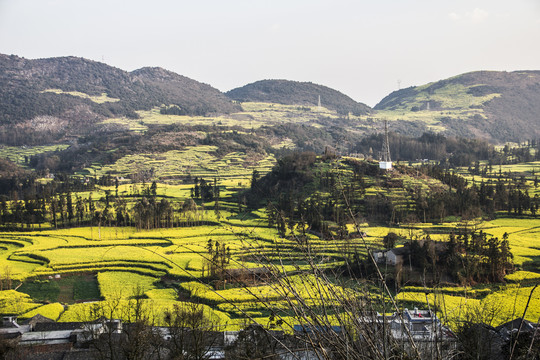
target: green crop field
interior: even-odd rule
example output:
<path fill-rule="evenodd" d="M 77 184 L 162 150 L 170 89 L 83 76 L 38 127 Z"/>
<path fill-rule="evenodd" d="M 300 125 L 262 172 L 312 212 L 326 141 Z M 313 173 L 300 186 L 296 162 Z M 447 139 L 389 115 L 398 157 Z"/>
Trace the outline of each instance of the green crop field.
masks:
<path fill-rule="evenodd" d="M 235 329 L 253 321 L 268 325 L 277 315 L 285 321 L 283 326 L 290 329 L 294 321 L 291 303 L 316 308 L 324 304 L 339 307 L 338 298 L 358 297 L 389 302 L 389 295 L 395 296 L 400 307 L 432 307 L 449 323 L 485 308 L 497 314 L 490 322 L 498 325 L 518 313 L 535 322 L 540 314 L 540 291 L 532 293 L 531 306 L 525 311 L 527 299 L 540 276 L 540 219 L 531 216 L 511 217 L 501 213 L 496 220 L 452 219 L 436 224 L 410 222 L 392 227 L 360 220 L 360 224 L 347 223 L 345 227 L 350 233 L 363 232 L 366 238 L 323 239 L 313 233 L 307 233 L 305 240 L 299 240 L 304 228 L 298 223 L 288 226 L 285 237 L 280 236 L 277 226 L 268 226 L 268 208 L 246 211 L 244 206 L 238 204 L 236 190 L 249 187 L 252 169 L 268 172 L 275 160 L 272 156 L 253 165 L 244 153 L 231 153 L 218 159 L 212 155 L 213 147 L 203 146 L 168 152 L 160 155 L 146 154 L 127 156 L 110 165 L 88 169 L 92 174 L 126 175 L 137 168 L 155 168 L 155 178 L 166 178 L 189 173 L 194 177 L 215 178 L 220 190 L 220 211 L 214 210 L 215 202 L 196 199 L 195 208 L 186 213 L 180 210 L 190 200 L 193 184 L 159 182 L 154 196 L 157 203 L 166 199 L 173 203 L 176 224 L 194 216 L 203 222 L 181 226 L 144 230 L 129 226 L 106 226 L 108 222 L 85 221 L 82 225 L 67 227 L 65 221 L 55 229 L 48 221 L 38 228 L 34 225 L 0 233 L 0 300 L 1 312 L 30 317 L 38 313 L 62 321 L 85 320 L 95 308 L 109 308 L 114 316 L 129 318 L 132 302 L 141 299 L 156 316 L 156 323 L 163 323 L 163 311 L 190 301 L 202 303 L 208 316 L 218 320 L 223 329 Z M 447 241 L 449 233 L 466 224 L 500 239 L 506 232 L 518 271 L 506 277 L 507 283 L 461 287 L 425 288 L 406 285 L 395 293 L 383 295 L 375 286 L 364 292 L 366 283 L 353 281 L 337 274 L 349 259 L 366 256 L 370 250 L 382 249 L 382 237 L 393 231 L 400 237 L 398 245 L 413 237 L 421 238 L 429 235 L 434 240 Z M 414 206 L 410 189 L 423 192 L 448 191 L 448 187 L 438 180 L 410 175 L 405 171 L 381 178 L 365 176 L 363 180 L 365 195 L 388 198 L 397 210 Z M 91 196 L 102 211 L 107 198 L 118 190 L 118 200 L 124 201 L 126 207 L 132 208 L 140 194 L 148 191 L 149 184 L 124 183 L 117 186 L 99 186 L 91 192 L 81 192 L 71 195 L 87 199 Z M 329 164 L 321 161 L 312 168 L 314 180 L 323 178 L 321 174 L 335 174 L 336 181 L 342 189 L 352 185 L 353 171 L 345 160 Z M 308 194 L 305 201 L 330 199 L 334 190 L 322 190 L 320 179 L 303 189 Z M 323 283 L 311 274 L 313 269 L 332 275 L 332 282 Z M 226 255 L 217 268 L 216 241 Z M 261 271 L 269 277 L 255 278 L 250 274 Z M 403 186 L 387 186 L 392 181 L 398 181 Z M 350 196 L 360 196 L 358 187 Z M 288 288 L 283 286 L 283 279 L 288 279 Z M 494 312 L 495 303 L 503 308 Z M 116 210 L 111 208 L 113 218 Z"/>
<path fill-rule="evenodd" d="M 423 90 L 434 84 L 428 84 L 416 88 L 416 93 L 414 97 L 414 101 L 407 101 L 405 106 L 393 107 L 391 109 L 379 110 L 372 114 L 362 117 L 363 119 L 370 118 L 384 119 L 390 121 L 403 120 L 407 121 L 420 122 L 425 123 L 428 131 L 439 132 L 447 129 L 441 122 L 442 119 L 447 118 L 466 120 L 472 118 L 486 118 L 481 105 L 502 95 L 494 93 L 483 96 L 474 96 L 468 92 L 470 88 L 481 85 L 466 86 L 455 83 L 450 83 L 429 92 Z M 431 110 L 426 104 L 431 103 Z M 440 108 L 440 110 L 434 110 L 435 107 Z M 410 108 L 414 108 L 413 112 Z"/>
<path fill-rule="evenodd" d="M 22 282 L 20 290 L 31 294 L 32 298 L 21 292 L 24 301 L 5 308 L 5 312 L 17 313 L 24 317 L 31 316 L 42 309 L 44 314 L 65 321 L 74 320 L 86 305 L 73 305 L 78 298 L 91 299 L 93 295 L 62 297 L 61 293 L 71 278 L 85 279 L 90 286 L 92 277 L 84 274 L 97 274 L 98 294 L 105 302 L 118 297 L 125 303 L 138 291 L 143 292 L 149 301 L 157 301 L 155 306 L 162 309 L 179 301 L 181 293 L 188 293 L 190 297 L 211 305 L 228 326 L 233 328 L 242 322 L 246 316 L 264 319 L 269 316 L 268 305 L 264 305 L 263 301 L 274 300 L 278 303 L 281 296 L 271 285 L 255 285 L 247 290 L 241 287 L 220 290 L 204 283 L 205 269 L 208 263 L 207 244 L 209 239 L 226 244 L 231 250 L 232 256 L 227 268 L 255 268 L 264 265 L 251 255 L 256 252 L 267 263 L 275 259 L 281 270 L 293 272 L 309 268 L 307 264 L 299 265 L 305 254 L 298 249 L 295 240 L 280 239 L 275 230 L 263 226 L 264 212 L 257 212 L 257 216 L 247 220 L 235 219 L 232 214 L 224 218 L 221 225 L 145 231 L 138 231 L 132 228 L 105 228 L 87 227 L 19 233 L 2 233 L 2 241 L 7 245 L 2 252 L 0 268 L 9 270 L 13 282 Z M 339 263 L 332 259 L 343 253 L 344 245 L 319 240 L 313 237 L 313 249 L 326 257 L 327 266 L 334 266 Z M 56 304 L 58 300 L 69 306 L 65 313 L 57 306 L 43 306 L 38 302 L 44 300 Z M 370 243 L 380 241 L 379 236 L 385 231 L 375 227 L 370 234 Z M 164 275 L 177 279 L 171 284 L 161 282 Z M 360 241 L 354 241 L 350 246 L 361 247 Z"/>
<path fill-rule="evenodd" d="M 469 316 L 478 316 L 474 320 L 483 322 L 492 326 L 496 326 L 522 316 L 531 321 L 536 322 L 540 316 L 540 290 L 532 286 L 506 285 L 492 291 L 485 297 L 478 299 L 474 296 L 461 295 L 463 296 L 445 294 L 436 290 L 428 294 L 423 291 L 403 291 L 398 294 L 396 298 L 405 305 L 421 307 L 422 308 L 431 308 L 437 310 L 442 319 L 450 324 L 454 324 L 460 321 L 464 321 Z M 527 308 L 527 303 L 530 296 L 531 300 Z"/>
<path fill-rule="evenodd" d="M 207 243 L 209 239 L 220 241 L 230 247 L 232 256 L 227 268 L 254 268 L 277 261 L 272 267 L 281 271 L 295 272 L 309 269 L 303 253 L 294 241 L 279 238 L 275 230 L 263 227 L 258 220 L 241 221 L 224 219 L 222 225 L 145 231 L 138 231 L 132 228 L 102 228 L 101 241 L 96 236 L 98 229 L 86 227 L 25 233 L 1 233 L 3 244 L 11 244 L 1 251 L 0 269 L 8 269 L 14 282 L 23 282 L 18 293 L 2 291 L 1 296 L 17 299 L 4 306 L 4 313 L 16 313 L 27 318 L 37 313 L 63 321 L 73 321 L 83 313 L 86 305 L 76 305 L 74 300 L 102 298 L 103 303 L 119 297 L 126 307 L 137 292 L 143 293 L 155 309 L 164 309 L 182 301 L 187 296 L 208 305 L 208 309 L 220 319 L 227 328 L 235 328 L 248 319 L 265 322 L 272 311 L 286 315 L 289 305 L 284 299 L 284 295 L 274 283 L 263 283 L 237 287 L 217 288 L 205 282 L 205 268 L 208 263 Z M 521 314 L 532 286 L 519 287 L 520 282 L 538 278 L 539 274 L 522 271 L 509 276 L 508 280 L 518 284 L 486 289 L 464 289 L 456 288 L 434 289 L 426 296 L 423 289 L 405 288 L 396 296 L 401 306 L 435 307 L 447 321 L 455 321 L 463 312 L 476 310 L 498 301 L 505 307 L 492 322 L 499 323 L 505 321 L 516 312 Z M 481 224 L 483 230 L 497 236 L 508 231 L 517 264 L 525 264 L 539 255 L 537 231 L 540 227 L 540 220 L 520 220 L 500 219 Z M 317 240 L 314 236 L 311 250 L 319 255 L 320 266 L 339 266 L 339 256 L 353 247 L 366 253 L 359 239 L 347 244 Z M 76 291 L 68 283 L 71 278 L 85 279 L 87 287 L 92 285 L 92 278 L 85 274 L 97 274 L 96 282 L 99 287 L 95 295 L 61 296 L 61 290 Z M 372 246 L 378 247 L 382 237 L 392 230 L 406 234 L 409 230 L 365 226 L 368 242 Z M 307 303 L 313 302 L 316 291 L 308 286 L 309 282 L 298 280 L 298 290 Z M 533 295 L 533 306 L 525 315 L 533 321 L 538 315 L 540 292 Z M 437 227 L 419 226 L 416 231 L 430 230 Z M 163 282 L 163 275 L 177 280 Z M 258 251 L 259 257 L 245 256 Z M 50 305 L 40 304 L 44 300 L 51 301 Z M 338 293 L 344 290 L 335 290 L 325 292 Z"/>
<path fill-rule="evenodd" d="M 22 147 L 6 146 L 0 146 L 0 158 L 5 158 L 11 161 L 23 166 L 28 166 L 24 159 L 28 159 L 32 156 L 48 152 L 60 151 L 64 150 L 70 146 L 66 144 L 57 144 L 59 145 L 35 146 L 26 146 Z"/>
<path fill-rule="evenodd" d="M 152 172 L 155 179 L 164 179 L 190 176 L 197 177 L 228 179 L 236 179 L 249 178 L 254 169 L 263 174 L 270 171 L 275 162 L 274 155 L 269 155 L 259 160 L 254 160 L 248 157 L 246 153 L 240 152 L 232 152 L 222 157 L 218 157 L 212 154 L 218 149 L 214 146 L 199 146 L 195 147 L 188 147 L 182 151 L 175 150 L 157 154 L 141 154 L 125 156 L 112 164 L 103 166 L 96 163 L 79 174 L 98 176 L 109 175 L 123 177 L 127 177 L 131 174 L 145 171 Z"/>
<path fill-rule="evenodd" d="M 199 116 L 188 116 L 161 114 L 159 108 L 155 108 L 149 111 L 137 111 L 140 118 L 136 120 L 124 118 L 120 119 L 106 119 L 105 123 L 119 124 L 126 126 L 131 130 L 136 131 L 143 131 L 147 129 L 147 125 L 163 125 L 180 124 L 195 125 L 238 126 L 247 129 L 253 129 L 274 124 L 278 124 L 286 122 L 303 123 L 313 123 L 321 117 L 338 118 L 337 113 L 323 107 L 319 109 L 315 106 L 311 109 L 307 110 L 301 107 L 293 105 L 286 105 L 267 103 L 247 102 L 242 104 L 243 111 L 228 115 L 222 115 L 213 117 Z"/>

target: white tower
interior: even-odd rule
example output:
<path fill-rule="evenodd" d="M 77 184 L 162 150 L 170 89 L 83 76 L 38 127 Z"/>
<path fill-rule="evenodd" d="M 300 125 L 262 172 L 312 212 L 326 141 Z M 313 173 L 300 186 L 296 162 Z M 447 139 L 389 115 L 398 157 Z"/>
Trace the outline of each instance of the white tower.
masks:
<path fill-rule="evenodd" d="M 389 145 L 388 132 L 387 122 L 386 119 L 384 123 L 385 127 L 385 132 L 384 136 L 383 143 L 379 165 L 380 169 L 387 170 L 391 170 L 392 168 L 392 161 L 391 161 Z"/>

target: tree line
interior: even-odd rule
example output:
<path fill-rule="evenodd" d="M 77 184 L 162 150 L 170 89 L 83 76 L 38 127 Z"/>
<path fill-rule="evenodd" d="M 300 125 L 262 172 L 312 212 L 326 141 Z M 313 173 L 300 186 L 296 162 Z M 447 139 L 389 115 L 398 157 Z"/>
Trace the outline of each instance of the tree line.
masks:
<path fill-rule="evenodd" d="M 404 269 L 409 263 L 419 269 L 424 269 L 433 274 L 438 274 L 439 278 L 443 275 L 449 275 L 456 283 L 467 284 L 498 282 L 503 282 L 506 275 L 514 270 L 513 256 L 508 240 L 509 236 L 506 232 L 501 239 L 497 237 L 489 236 L 483 231 L 464 231 L 460 234 L 450 234 L 447 242 L 435 242 L 427 238 L 421 241 L 410 240 L 407 244 L 411 256 L 404 259 Z"/>
<path fill-rule="evenodd" d="M 202 203 L 214 200 L 214 212 L 219 213 L 219 187 L 215 178 L 214 185 L 203 179 L 197 179 L 195 184 L 200 190 L 197 197 L 180 202 L 158 196 L 156 181 L 149 184 L 142 184 L 140 189 L 136 184 L 132 184 L 130 194 L 119 195 L 119 180 L 106 176 L 98 179 L 92 178 L 85 180 L 70 177 L 61 179 L 56 179 L 46 184 L 32 183 L 36 186 L 23 186 L 21 191 L 24 198 L 19 199 L 19 191 L 13 191 L 10 196 L 0 197 L 0 226 L 13 229 L 20 229 L 47 226 L 58 228 L 77 226 L 133 226 L 139 229 L 148 229 L 187 226 L 194 226 L 211 223 L 207 220 L 207 212 Z M 94 193 L 97 183 L 108 187 L 114 184 L 115 190 L 105 190 L 104 196 L 94 200 Z M 89 191 L 88 197 L 83 197 L 79 191 Z M 196 200 L 201 202 L 200 206 Z"/>
<path fill-rule="evenodd" d="M 540 141 L 536 139 L 531 139 L 515 147 L 505 146 L 499 150 L 485 140 L 477 139 L 447 137 L 441 134 L 427 132 L 416 138 L 396 133 L 390 131 L 389 136 L 390 151 L 393 159 L 399 161 L 416 161 L 422 159 L 438 161 L 442 167 L 449 167 L 470 166 L 481 160 L 485 160 L 492 166 L 510 164 L 540 160 Z M 384 134 L 375 134 L 364 138 L 357 143 L 353 151 L 378 159 Z"/>
<path fill-rule="evenodd" d="M 391 176 L 380 170 L 378 164 L 350 159 L 341 161 L 342 166 L 348 166 L 347 170 L 333 168 L 333 156 L 326 155 L 318 158 L 314 153 L 298 153 L 281 158 L 273 171 L 257 181 L 246 196 L 251 207 L 256 208 L 266 205 L 268 225 L 277 229 L 282 236 L 297 225 L 302 229 L 306 229 L 328 238 L 348 236 L 346 225 L 352 221 L 351 216 L 381 223 L 394 224 L 413 222 L 442 222 L 447 216 L 455 216 L 467 219 L 483 216 L 494 217 L 497 212 L 503 211 L 514 216 L 537 216 L 540 203 L 539 194 L 530 195 L 527 182 L 502 175 L 494 179 L 471 181 L 439 165 L 423 165 L 413 169 L 400 166 L 399 171 L 412 177 L 428 176 L 441 181 L 444 185 L 427 189 L 414 182 L 404 183 L 402 179 Z M 394 188 L 406 190 L 398 199 L 392 197 L 391 192 L 379 191 L 374 194 L 366 190 L 374 185 L 389 190 Z"/>

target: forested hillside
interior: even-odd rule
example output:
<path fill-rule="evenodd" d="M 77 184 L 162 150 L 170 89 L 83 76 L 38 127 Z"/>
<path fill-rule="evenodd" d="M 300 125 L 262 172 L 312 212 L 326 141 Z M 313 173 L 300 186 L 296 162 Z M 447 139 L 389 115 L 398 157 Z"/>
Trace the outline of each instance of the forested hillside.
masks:
<path fill-rule="evenodd" d="M 80 135 L 96 130 L 95 124 L 106 118 L 123 117 L 138 118 L 137 110 L 147 110 L 163 105 L 178 108 L 183 114 L 196 115 L 205 115 L 209 113 L 229 113 L 240 109 L 219 91 L 210 86 L 158 68 L 150 69 L 146 68 L 130 73 L 102 63 L 74 57 L 69 57 L 29 60 L 15 56 L 0 55 L 0 103 L 2 107 L 0 113 L 0 142 L 16 144 L 24 140 L 28 144 L 37 143 L 48 143 L 70 135 Z"/>

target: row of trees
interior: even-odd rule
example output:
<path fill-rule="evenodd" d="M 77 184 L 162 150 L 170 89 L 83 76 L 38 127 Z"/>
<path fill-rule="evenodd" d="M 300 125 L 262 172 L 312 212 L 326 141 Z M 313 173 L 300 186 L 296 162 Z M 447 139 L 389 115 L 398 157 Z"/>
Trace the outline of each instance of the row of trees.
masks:
<path fill-rule="evenodd" d="M 482 213 L 492 216 L 498 211 L 505 211 L 511 214 L 522 215 L 529 213 L 536 217 L 540 204 L 540 199 L 537 194 L 530 196 L 525 184 L 519 181 L 514 181 L 510 178 L 500 177 L 496 180 L 489 180 L 471 184 L 461 176 L 436 166 L 428 165 L 419 168 L 423 173 L 440 180 L 451 187 L 451 191 L 445 192 L 432 192 L 428 194 L 417 190 L 413 195 L 416 206 L 416 213 L 421 219 L 425 216 L 427 220 L 441 221 L 444 216 L 453 215 L 481 215 Z"/>
<path fill-rule="evenodd" d="M 214 200 L 215 198 L 219 198 L 219 188 L 217 185 L 217 180 L 218 179 L 214 178 L 213 186 L 211 182 L 209 182 L 202 178 L 194 177 L 194 185 L 191 189 L 191 197 L 195 199 L 199 199 L 203 201 L 203 202 L 210 201 Z"/>
<path fill-rule="evenodd" d="M 390 149 L 393 159 L 401 161 L 414 161 L 420 159 L 435 160 L 445 167 L 470 166 L 482 159 L 492 166 L 540 160 L 540 142 L 534 139 L 515 147 L 506 146 L 499 150 L 484 140 L 446 137 L 440 134 L 426 133 L 417 138 L 390 132 L 389 137 Z M 383 135 L 378 134 L 366 137 L 359 141 L 353 151 L 378 159 L 380 147 L 383 141 Z"/>
<path fill-rule="evenodd" d="M 210 238 L 207 243 L 207 255 L 203 258 L 205 258 L 205 262 L 202 273 L 210 277 L 217 277 L 221 280 L 223 280 L 225 276 L 226 267 L 230 262 L 231 258 L 231 254 L 230 247 L 223 243 L 220 244 L 220 242 L 216 240 L 215 242 Z"/>
<path fill-rule="evenodd" d="M 38 195 L 26 195 L 24 199 L 8 201 L 5 197 L 0 200 L 0 226 L 15 228 L 40 226 L 47 224 L 55 228 L 77 226 L 134 226 L 140 229 L 148 229 L 179 226 L 190 226 L 199 225 L 205 222 L 207 212 L 203 206 L 198 206 L 194 199 L 189 198 L 183 202 L 176 202 L 166 198 L 158 198 L 156 182 L 143 186 L 141 191 L 134 190 L 132 194 L 125 196 L 118 196 L 118 180 L 111 182 L 116 185 L 116 192 L 107 190 L 102 198 L 94 200 L 92 191 L 87 197 L 83 197 L 78 193 L 74 193 L 68 188 L 67 192 L 63 193 L 65 186 L 49 187 Z M 219 188 L 215 179 L 213 187 L 201 179 L 202 188 L 206 200 L 210 190 L 215 203 L 214 210 L 219 213 Z"/>

